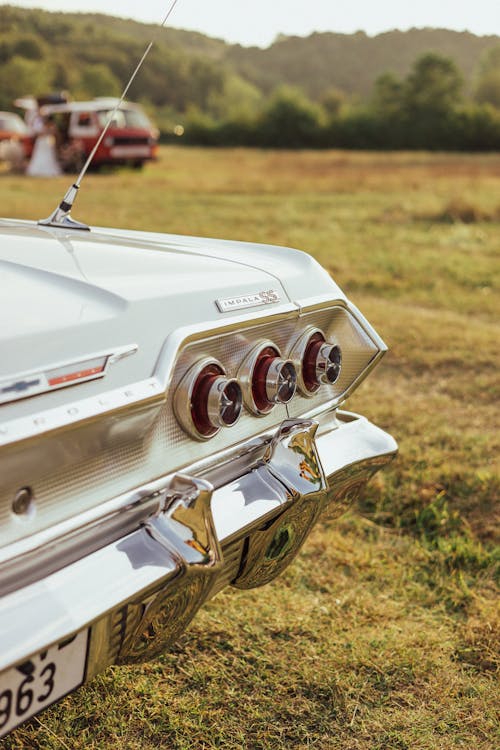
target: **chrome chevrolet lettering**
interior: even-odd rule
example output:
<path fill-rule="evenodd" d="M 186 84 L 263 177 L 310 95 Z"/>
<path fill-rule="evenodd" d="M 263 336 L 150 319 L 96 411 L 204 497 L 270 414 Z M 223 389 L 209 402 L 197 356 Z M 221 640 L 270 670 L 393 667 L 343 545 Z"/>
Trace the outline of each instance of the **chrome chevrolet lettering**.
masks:
<path fill-rule="evenodd" d="M 223 313 L 237 309 L 241 309 L 277 303 L 281 301 L 280 293 L 275 289 L 271 289 L 259 292 L 241 295 L 236 297 L 215 300 L 218 310 Z"/>

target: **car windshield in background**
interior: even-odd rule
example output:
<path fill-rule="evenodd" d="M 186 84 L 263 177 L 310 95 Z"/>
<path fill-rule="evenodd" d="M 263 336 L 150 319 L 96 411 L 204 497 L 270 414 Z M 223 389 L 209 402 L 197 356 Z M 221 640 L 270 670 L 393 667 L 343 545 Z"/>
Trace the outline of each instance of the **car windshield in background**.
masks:
<path fill-rule="evenodd" d="M 121 109 L 114 112 L 112 126 L 118 128 L 132 128 L 151 129 L 151 124 L 146 116 L 143 112 L 133 109 Z M 100 125 L 104 127 L 107 123 L 109 118 L 112 115 L 113 109 L 99 110 L 97 113 Z"/>
<path fill-rule="evenodd" d="M 24 134 L 28 131 L 23 121 L 19 118 L 15 116 L 8 116 L 0 115 L 0 130 L 6 131 L 10 131 L 15 133 Z"/>

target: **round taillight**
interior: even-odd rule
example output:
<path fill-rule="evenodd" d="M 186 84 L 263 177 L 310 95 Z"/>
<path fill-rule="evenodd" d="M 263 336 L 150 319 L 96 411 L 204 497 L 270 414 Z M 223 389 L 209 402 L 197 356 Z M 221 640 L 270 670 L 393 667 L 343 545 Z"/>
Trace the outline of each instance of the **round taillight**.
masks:
<path fill-rule="evenodd" d="M 291 360 L 283 359 L 278 349 L 272 344 L 265 342 L 252 351 L 240 369 L 239 378 L 244 385 L 246 403 L 250 410 L 259 415 L 264 415 L 270 412 L 275 405 L 281 403 L 288 403 L 293 397 L 296 390 L 297 376 L 294 364 Z"/>
<path fill-rule="evenodd" d="M 304 334 L 293 348 L 292 357 L 300 373 L 299 384 L 302 392 L 309 396 L 314 394 L 322 384 L 332 385 L 336 383 L 340 375 L 342 366 L 342 352 L 340 347 L 336 344 L 326 342 L 323 332 L 318 329 L 312 329 Z"/>
<path fill-rule="evenodd" d="M 216 360 L 205 359 L 193 366 L 188 372 L 178 387 L 174 397 L 174 410 L 179 421 L 186 431 L 198 439 L 207 439 L 213 437 L 222 427 L 232 427 L 238 420 L 241 414 L 243 398 L 241 388 L 236 380 L 227 377 L 223 368 Z"/>

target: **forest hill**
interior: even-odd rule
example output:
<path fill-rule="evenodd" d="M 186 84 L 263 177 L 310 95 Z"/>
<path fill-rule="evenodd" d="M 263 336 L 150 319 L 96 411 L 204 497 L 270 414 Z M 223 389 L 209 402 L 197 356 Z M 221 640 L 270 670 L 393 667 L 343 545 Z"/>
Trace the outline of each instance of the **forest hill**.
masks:
<path fill-rule="evenodd" d="M 117 95 L 130 74 L 132 61 L 141 57 L 145 41 L 158 34 L 152 51 L 129 96 L 141 102 L 158 124 L 164 141 L 179 140 L 174 133 L 184 132 L 183 143 L 293 148 L 333 148 L 477 150 L 497 150 L 500 146 L 500 37 L 482 37 L 439 29 L 395 31 L 373 37 L 362 34 L 313 34 L 308 38 L 283 37 L 266 49 L 244 48 L 196 33 L 152 26 L 104 15 L 53 13 L 3 6 L 0 10 L 0 109 L 12 109 L 13 100 L 22 95 L 65 89 L 76 99 Z"/>

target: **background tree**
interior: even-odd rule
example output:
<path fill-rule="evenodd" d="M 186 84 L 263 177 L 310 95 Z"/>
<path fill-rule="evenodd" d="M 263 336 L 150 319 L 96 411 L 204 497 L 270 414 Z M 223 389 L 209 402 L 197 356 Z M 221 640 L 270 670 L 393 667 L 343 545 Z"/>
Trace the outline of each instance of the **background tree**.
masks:
<path fill-rule="evenodd" d="M 451 59 L 435 53 L 427 53 L 418 58 L 405 82 L 405 104 L 407 111 L 413 114 L 427 116 L 446 113 L 454 109 L 460 102 L 464 83 L 463 78 L 455 62 Z"/>
<path fill-rule="evenodd" d="M 474 97 L 477 102 L 490 104 L 500 109 L 500 44 L 486 51 L 482 57 L 479 66 L 474 92 Z"/>
<path fill-rule="evenodd" d="M 11 47 L 11 55 L 23 57 L 23 58 L 33 60 L 42 60 L 47 53 L 46 45 L 40 37 L 34 34 L 28 34 L 12 40 Z"/>
<path fill-rule="evenodd" d="M 76 93 L 76 98 L 91 98 L 101 96 L 107 96 L 111 97 L 120 95 L 122 87 L 120 83 L 107 66 L 100 64 L 93 64 L 85 66 L 81 74 L 78 89 Z"/>
<path fill-rule="evenodd" d="M 339 115 L 342 108 L 347 101 L 346 93 L 335 87 L 330 87 L 321 97 L 320 102 L 327 117 L 330 119 Z"/>
<path fill-rule="evenodd" d="M 404 113 L 405 143 L 407 147 L 427 149 L 460 148 L 460 125 L 456 115 L 462 100 L 463 79 L 453 60 L 434 53 L 428 53 L 418 58 L 404 83 Z"/>
<path fill-rule="evenodd" d="M 38 95 L 44 94 L 51 89 L 53 71 L 51 66 L 46 62 L 31 60 L 18 56 L 14 56 L 7 62 L 1 65 L 0 74 L 0 109 L 11 110 L 14 99 L 20 96 L 29 94 Z"/>
<path fill-rule="evenodd" d="M 376 80 L 371 100 L 372 106 L 376 113 L 384 117 L 388 117 L 401 114 L 404 108 L 404 100 L 405 90 L 403 82 L 392 73 L 388 72 L 383 74 Z"/>
<path fill-rule="evenodd" d="M 284 86 L 276 90 L 258 121 L 259 141 L 265 146 L 288 148 L 312 147 L 319 145 L 320 135 L 321 111 L 320 107 L 314 104 L 298 89 L 292 87 Z"/>
<path fill-rule="evenodd" d="M 217 118 L 222 119 L 248 119 L 254 117 L 261 110 L 264 97 L 257 87 L 245 80 L 239 76 L 229 72 L 224 78 L 222 90 L 216 90 L 211 93 L 208 100 L 208 111 Z"/>

